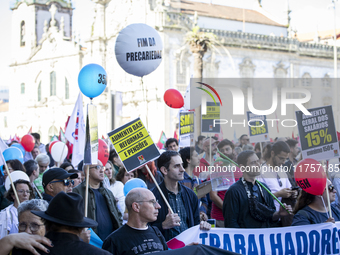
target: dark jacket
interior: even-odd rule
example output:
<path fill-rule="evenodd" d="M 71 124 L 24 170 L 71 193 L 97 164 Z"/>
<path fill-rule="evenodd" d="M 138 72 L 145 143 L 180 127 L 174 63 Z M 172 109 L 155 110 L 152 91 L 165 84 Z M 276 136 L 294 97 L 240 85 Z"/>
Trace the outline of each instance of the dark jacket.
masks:
<path fill-rule="evenodd" d="M 12 204 L 13 203 L 6 198 L 5 197 L 6 190 L 4 185 L 3 185 L 1 186 L 0 187 L 0 210 L 2 210 L 6 208 L 8 206 Z"/>
<path fill-rule="evenodd" d="M 48 194 L 44 193 L 42 194 L 43 200 L 44 200 L 48 202 L 49 204 L 53 198 L 54 197 Z"/>
<path fill-rule="evenodd" d="M 52 247 L 48 247 L 51 253 L 45 253 L 38 249 L 39 254 L 60 255 L 58 254 L 67 255 L 94 255 L 92 254 L 101 255 L 107 255 L 112 254 L 106 251 L 84 242 L 75 234 L 60 232 L 49 232 L 44 236 L 51 240 L 54 246 Z M 26 250 L 21 250 L 13 249 L 12 255 L 16 255 L 33 254 Z"/>
<path fill-rule="evenodd" d="M 199 208 L 198 199 L 195 193 L 190 189 L 183 185 L 179 184 L 177 185 L 181 185 L 181 193 L 187 214 L 188 219 L 187 222 L 188 228 L 192 227 L 200 223 Z M 158 216 L 156 221 L 150 224 L 157 227 L 161 232 L 166 240 L 169 240 L 169 234 L 170 230 L 164 230 L 162 227 L 162 223 L 165 219 L 168 212 L 168 208 L 160 193 L 156 187 L 151 190 L 155 196 L 161 206 L 161 209 L 159 209 Z M 168 201 L 168 193 L 164 181 L 159 185 L 163 193 Z"/>
<path fill-rule="evenodd" d="M 115 230 L 122 226 L 122 216 L 120 212 L 117 208 L 116 200 L 112 192 L 108 189 L 104 188 L 102 183 L 100 183 L 100 185 L 99 192 L 104 196 L 113 220 L 113 224 L 114 230 Z M 91 187 L 89 187 L 88 196 L 88 212 L 87 217 L 96 220 L 96 205 L 95 196 L 94 192 Z M 86 183 L 84 180 L 84 182 L 80 184 L 76 187 L 73 190 L 74 193 L 78 193 L 79 194 L 85 199 L 85 195 Z M 93 227 L 93 231 L 97 233 L 97 227 Z"/>

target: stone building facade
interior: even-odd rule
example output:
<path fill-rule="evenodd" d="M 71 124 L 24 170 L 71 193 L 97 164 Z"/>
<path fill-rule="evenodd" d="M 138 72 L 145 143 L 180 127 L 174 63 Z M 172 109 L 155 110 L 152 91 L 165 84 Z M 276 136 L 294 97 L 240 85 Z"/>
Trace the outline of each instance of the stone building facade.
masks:
<path fill-rule="evenodd" d="M 13 82 L 10 87 L 10 98 L 9 111 L 0 113 L 0 118 L 7 117 L 7 128 L 0 123 L 0 135 L 6 139 L 11 134 L 26 134 L 31 125 L 33 130 L 41 133 L 43 142 L 58 131 L 60 127 L 64 127 L 67 116 L 71 114 L 79 90 L 77 82 L 78 73 L 83 66 L 89 63 L 101 64 L 107 72 L 108 77 L 107 90 L 93 102 L 98 106 L 99 130 L 100 137 L 115 128 L 137 117 L 142 117 L 156 143 L 162 130 L 171 138 L 178 120 L 178 110 L 170 109 L 163 101 L 163 93 L 170 88 L 175 88 L 184 93 L 192 75 L 194 59 L 189 47 L 185 42 L 185 34 L 195 26 L 199 26 L 201 31 L 214 33 L 220 41 L 215 50 L 208 51 L 203 57 L 203 77 L 214 78 L 303 78 L 304 83 L 300 86 L 311 86 L 314 78 L 324 78 L 324 86 L 313 90 L 321 95 L 317 104 L 335 104 L 336 90 L 330 81 L 333 76 L 333 47 L 325 44 L 302 42 L 288 36 L 287 27 L 274 21 L 261 8 L 250 10 L 179 0 L 114 0 L 94 0 L 94 18 L 90 37 L 81 45 L 75 42 L 72 33 L 72 18 L 73 10 L 69 2 L 62 0 L 21 0 L 13 7 L 12 58 L 11 66 Z M 118 64 L 114 55 L 115 41 L 120 30 L 132 23 L 145 23 L 155 28 L 162 38 L 164 47 L 161 65 L 152 73 L 142 79 L 126 73 Z M 147 95 L 143 97 L 142 81 Z M 225 134 L 225 138 L 232 138 L 232 134 Z M 84 97 L 84 105 L 90 101 Z M 232 58 L 227 55 L 228 50 Z"/>

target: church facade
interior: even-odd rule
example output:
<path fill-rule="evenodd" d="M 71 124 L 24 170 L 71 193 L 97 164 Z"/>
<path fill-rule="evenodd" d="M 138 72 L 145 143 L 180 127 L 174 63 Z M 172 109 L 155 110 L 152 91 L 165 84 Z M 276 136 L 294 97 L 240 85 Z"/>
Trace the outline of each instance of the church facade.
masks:
<path fill-rule="evenodd" d="M 77 79 L 80 68 L 89 63 L 96 63 L 104 66 L 108 76 L 107 88 L 102 95 L 94 99 L 93 103 L 98 106 L 99 137 L 119 126 L 140 116 L 156 143 L 162 130 L 171 138 L 178 121 L 178 110 L 171 109 L 163 102 L 163 93 L 170 88 L 175 88 L 184 93 L 193 73 L 194 57 L 185 40 L 185 34 L 197 25 L 201 31 L 215 34 L 220 43 L 206 53 L 203 58 L 203 77 L 210 78 L 303 78 L 303 83 L 295 86 L 312 86 L 313 78 L 321 78 L 325 82 L 312 93 L 320 93 L 319 102 L 311 102 L 310 106 L 335 104 L 335 99 L 338 94 L 331 82 L 333 75 L 333 46 L 316 43 L 300 42 L 287 31 L 287 27 L 271 19 L 261 8 L 250 10 L 179 0 L 143 0 L 126 1 L 94 0 L 94 17 L 90 38 L 80 45 L 74 41 L 72 22 L 73 9 L 69 2 L 62 0 L 23 0 L 17 2 L 12 10 L 12 48 L 11 75 L 13 82 L 10 87 L 8 112 L 0 112 L 0 118 L 6 118 L 6 126 L 0 121 L 0 136 L 6 139 L 15 133 L 21 136 L 27 133 L 31 125 L 33 131 L 41 134 L 43 143 L 49 142 L 50 137 L 59 132 L 59 127 L 64 128 L 67 116 L 71 115 L 79 90 Z M 164 46 L 161 65 L 152 73 L 142 79 L 126 73 L 118 64 L 114 55 L 115 41 L 120 30 L 132 23 L 145 23 L 155 28 L 160 34 Z M 84 106 L 90 101 L 83 96 Z M 225 138 L 232 138 L 233 134 L 224 134 Z M 145 87 L 146 97 L 143 93 L 142 82 Z"/>

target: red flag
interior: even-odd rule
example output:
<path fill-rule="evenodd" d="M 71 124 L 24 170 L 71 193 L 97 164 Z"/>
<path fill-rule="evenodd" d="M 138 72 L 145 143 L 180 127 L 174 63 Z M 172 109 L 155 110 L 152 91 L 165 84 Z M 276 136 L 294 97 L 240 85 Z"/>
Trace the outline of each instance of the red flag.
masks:
<path fill-rule="evenodd" d="M 103 141 L 105 138 L 103 134 L 102 137 Z"/>
<path fill-rule="evenodd" d="M 164 145 L 165 144 L 167 139 L 164 132 L 162 131 L 158 142 L 157 145 L 157 146 L 159 149 L 163 149 Z"/>
<path fill-rule="evenodd" d="M 31 134 L 32 132 L 32 126 L 31 126 L 28 132 L 28 134 Z"/>
<path fill-rule="evenodd" d="M 292 131 L 292 138 L 295 139 L 294 135 L 294 131 Z"/>

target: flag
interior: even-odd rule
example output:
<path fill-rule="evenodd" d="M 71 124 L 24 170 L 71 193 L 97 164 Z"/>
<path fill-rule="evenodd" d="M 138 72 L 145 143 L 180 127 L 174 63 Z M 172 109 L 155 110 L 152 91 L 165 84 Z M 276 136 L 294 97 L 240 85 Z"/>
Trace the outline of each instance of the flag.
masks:
<path fill-rule="evenodd" d="M 51 138 L 51 142 L 55 141 L 59 141 L 58 137 L 59 136 L 55 135 Z"/>
<path fill-rule="evenodd" d="M 32 126 L 31 126 L 28 132 L 28 134 L 31 134 L 32 132 Z"/>
<path fill-rule="evenodd" d="M 162 130 L 161 135 L 157 144 L 157 146 L 159 149 L 163 149 L 165 143 L 167 139 L 164 132 Z"/>
<path fill-rule="evenodd" d="M 292 131 L 292 139 L 295 139 L 294 135 L 294 131 Z"/>
<path fill-rule="evenodd" d="M 64 142 L 62 143 L 66 143 L 65 133 L 63 131 L 61 127 L 60 126 L 59 137 L 59 141 Z"/>
<path fill-rule="evenodd" d="M 223 140 L 223 131 L 221 125 L 220 127 L 220 133 L 215 134 L 215 138 L 216 136 L 219 142 Z"/>
<path fill-rule="evenodd" d="M 18 141 L 16 142 L 20 143 L 20 137 L 16 136 L 18 135 L 16 133 L 12 141 Z"/>
<path fill-rule="evenodd" d="M 77 166 L 80 161 L 84 159 L 85 137 L 85 124 L 83 110 L 82 94 L 79 92 L 78 98 L 77 100 L 71 116 L 68 122 L 67 128 L 66 128 L 65 132 L 65 136 L 68 141 L 73 144 L 72 163 L 73 166 Z"/>
<path fill-rule="evenodd" d="M 8 147 L 4 141 L 0 138 L 0 155 L 1 153 L 0 160 L 0 166 L 4 165 L 6 163 L 2 153 L 4 153 L 2 152 L 8 148 Z"/>

